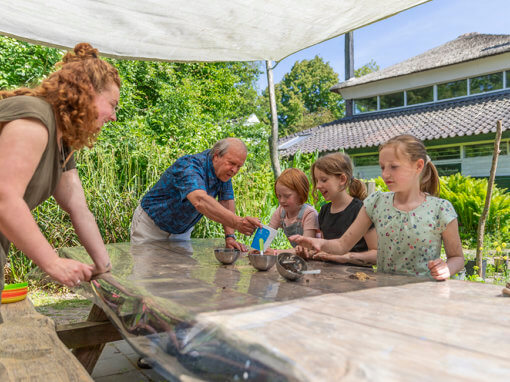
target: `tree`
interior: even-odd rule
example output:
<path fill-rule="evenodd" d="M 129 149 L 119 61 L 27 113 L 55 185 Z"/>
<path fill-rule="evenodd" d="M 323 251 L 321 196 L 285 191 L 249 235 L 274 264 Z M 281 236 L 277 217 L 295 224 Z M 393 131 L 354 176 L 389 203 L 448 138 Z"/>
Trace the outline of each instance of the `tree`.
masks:
<path fill-rule="evenodd" d="M 342 117 L 344 113 L 343 97 L 330 91 L 331 87 L 339 82 L 338 74 L 333 70 L 329 64 L 324 62 L 322 58 L 317 56 L 313 59 L 296 62 L 289 73 L 284 76 L 281 82 L 275 85 L 279 125 L 279 135 L 284 136 Z M 264 120 L 269 120 L 267 111 L 268 95 L 267 88 L 261 100 L 261 109 L 264 115 L 258 116 Z"/>
<path fill-rule="evenodd" d="M 354 72 L 354 76 L 357 77 L 361 77 L 368 74 L 379 70 L 380 68 L 378 64 L 372 59 L 370 62 L 355 70 Z"/>
<path fill-rule="evenodd" d="M 23 42 L 12 38 L 0 36 L 0 89 L 6 90 L 22 86 L 30 86 L 38 83 L 40 79 L 49 73 L 62 56 L 62 52 L 57 49 L 44 47 Z"/>

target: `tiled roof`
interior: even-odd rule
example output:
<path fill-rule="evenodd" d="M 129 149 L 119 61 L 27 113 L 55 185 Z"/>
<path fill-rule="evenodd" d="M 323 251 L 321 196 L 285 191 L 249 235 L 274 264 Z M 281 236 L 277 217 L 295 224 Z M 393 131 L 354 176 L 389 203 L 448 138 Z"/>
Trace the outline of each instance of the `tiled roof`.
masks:
<path fill-rule="evenodd" d="M 409 59 L 384 69 L 366 75 L 358 78 L 353 78 L 332 87 L 331 91 L 339 92 L 342 89 L 367 83 L 437 68 L 460 63 L 494 55 L 510 52 L 510 35 L 497 35 L 473 33 L 469 33 L 460 36 L 454 40 L 448 42 Z"/>
<path fill-rule="evenodd" d="M 280 145 L 298 136 L 307 137 L 279 152 L 284 156 L 292 155 L 299 150 L 304 153 L 319 151 L 330 151 L 377 146 L 396 135 L 408 133 L 426 141 L 444 138 L 484 134 L 496 131 L 496 121 L 502 120 L 504 130 L 510 129 L 510 90 L 505 90 L 500 92 L 408 108 L 402 108 L 389 111 L 355 115 L 309 129 L 279 140 Z"/>

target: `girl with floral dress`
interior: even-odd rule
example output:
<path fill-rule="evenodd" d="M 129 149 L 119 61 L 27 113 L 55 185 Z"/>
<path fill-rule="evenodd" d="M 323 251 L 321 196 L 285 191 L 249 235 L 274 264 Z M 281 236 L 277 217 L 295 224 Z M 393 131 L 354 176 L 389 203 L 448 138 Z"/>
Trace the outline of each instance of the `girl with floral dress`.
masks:
<path fill-rule="evenodd" d="M 457 216 L 451 202 L 436 197 L 439 193 L 439 178 L 435 167 L 428 156 L 425 147 L 421 141 L 410 135 L 400 135 L 389 140 L 379 148 L 379 161 L 383 178 L 390 192 L 375 192 L 364 201 L 364 206 L 349 229 L 340 239 L 332 240 L 316 239 L 294 236 L 289 238 L 300 245 L 320 251 L 341 255 L 347 252 L 368 230 L 374 223 L 378 239 L 377 271 L 420 276 L 429 276 L 437 280 L 444 280 L 460 271 L 464 265 L 464 258 L 458 230 Z M 447 260 L 440 259 L 441 245 L 444 244 Z"/>

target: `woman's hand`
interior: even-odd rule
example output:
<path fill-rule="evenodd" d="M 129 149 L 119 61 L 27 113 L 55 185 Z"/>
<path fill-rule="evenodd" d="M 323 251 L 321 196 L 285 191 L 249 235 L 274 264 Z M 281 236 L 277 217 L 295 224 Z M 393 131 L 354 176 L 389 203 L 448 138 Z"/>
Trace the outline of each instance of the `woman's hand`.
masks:
<path fill-rule="evenodd" d="M 450 270 L 446 262 L 444 262 L 441 258 L 437 258 L 428 262 L 428 267 L 430 271 L 431 276 L 435 279 L 439 281 L 442 281 L 447 279 L 450 278 Z"/>
<path fill-rule="evenodd" d="M 94 264 L 93 275 L 95 275 L 105 273 L 111 271 L 112 267 L 110 262 L 109 260 L 100 264 Z"/>
<path fill-rule="evenodd" d="M 42 269 L 51 277 L 58 282 L 70 287 L 77 286 L 83 281 L 89 281 L 93 274 L 94 266 L 82 263 L 76 260 L 56 257 L 50 263 L 46 264 Z"/>
<path fill-rule="evenodd" d="M 289 241 L 297 243 L 299 246 L 317 251 L 321 251 L 321 245 L 324 240 L 322 239 L 307 237 L 299 235 L 293 235 L 288 238 L 290 240 Z"/>

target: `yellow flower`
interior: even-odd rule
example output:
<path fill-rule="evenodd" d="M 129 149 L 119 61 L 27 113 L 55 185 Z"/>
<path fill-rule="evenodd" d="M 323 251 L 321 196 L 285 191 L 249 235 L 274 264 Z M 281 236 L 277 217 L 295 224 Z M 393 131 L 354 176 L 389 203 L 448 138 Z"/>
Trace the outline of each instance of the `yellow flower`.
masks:
<path fill-rule="evenodd" d="M 505 248 L 506 248 L 506 243 L 502 243 L 502 247 Z"/>
<path fill-rule="evenodd" d="M 502 249 L 501 246 L 497 246 L 496 248 L 496 252 L 500 253 L 501 251 L 502 253 Z"/>

